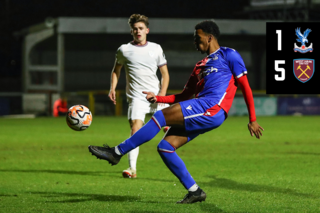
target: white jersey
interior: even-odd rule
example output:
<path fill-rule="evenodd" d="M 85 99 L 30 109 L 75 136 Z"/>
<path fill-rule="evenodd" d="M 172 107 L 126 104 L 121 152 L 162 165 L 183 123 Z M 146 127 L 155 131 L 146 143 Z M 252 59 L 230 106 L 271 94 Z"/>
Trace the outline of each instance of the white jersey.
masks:
<path fill-rule="evenodd" d="M 157 95 L 160 89 L 160 82 L 156 74 L 158 67 L 160 67 L 167 64 L 163 51 L 160 45 L 152 42 L 148 42 L 142 46 L 136 45 L 132 42 L 121 45 L 118 49 L 116 55 L 116 60 L 118 64 L 124 65 L 126 74 L 126 91 L 127 99 L 130 103 L 134 99 L 139 99 L 143 101 L 147 102 L 146 95 L 141 92 L 143 91 L 148 91 L 152 92 Z"/>

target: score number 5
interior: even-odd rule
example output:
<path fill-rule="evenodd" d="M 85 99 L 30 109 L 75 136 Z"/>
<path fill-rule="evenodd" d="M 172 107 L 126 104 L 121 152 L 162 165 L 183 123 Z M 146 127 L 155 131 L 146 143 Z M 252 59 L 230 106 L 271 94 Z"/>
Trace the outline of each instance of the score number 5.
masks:
<path fill-rule="evenodd" d="M 278 81 L 284 81 L 285 79 L 285 70 L 284 68 L 280 68 L 279 65 L 281 64 L 285 64 L 285 60 L 275 60 L 275 71 L 282 73 L 280 75 L 276 74 L 275 75 L 275 80 Z M 280 30 L 276 30 L 276 32 L 278 35 L 278 51 L 281 51 L 282 49 L 282 42 L 281 37 L 282 31 Z"/>

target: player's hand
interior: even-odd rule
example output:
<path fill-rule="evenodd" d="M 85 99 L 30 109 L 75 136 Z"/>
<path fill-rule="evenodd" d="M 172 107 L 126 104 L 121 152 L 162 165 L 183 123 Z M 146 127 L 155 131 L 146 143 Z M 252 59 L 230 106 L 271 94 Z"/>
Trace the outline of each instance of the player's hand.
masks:
<path fill-rule="evenodd" d="M 265 130 L 255 121 L 253 122 L 249 122 L 248 125 L 248 129 L 250 132 L 251 136 L 255 135 L 256 137 L 256 138 L 260 139 L 260 135 L 261 137 L 262 135 L 261 129 L 263 131 Z"/>
<path fill-rule="evenodd" d="M 114 104 L 115 106 L 116 104 L 116 91 L 114 90 L 110 90 L 109 95 L 108 95 L 110 99 Z"/>
<path fill-rule="evenodd" d="M 148 92 L 144 91 L 141 93 L 146 94 L 146 99 L 151 103 L 156 103 L 156 100 L 157 102 L 156 95 L 152 92 Z"/>

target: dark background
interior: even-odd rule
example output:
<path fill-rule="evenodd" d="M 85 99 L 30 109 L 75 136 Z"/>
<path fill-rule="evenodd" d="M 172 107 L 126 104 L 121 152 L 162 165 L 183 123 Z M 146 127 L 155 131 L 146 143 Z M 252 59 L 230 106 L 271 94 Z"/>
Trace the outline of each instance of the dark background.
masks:
<path fill-rule="evenodd" d="M 14 32 L 38 23 L 42 23 L 48 17 L 128 17 L 134 13 L 139 13 L 154 18 L 204 18 L 227 19 L 239 18 L 244 17 L 244 18 L 249 16 L 242 13 L 244 7 L 249 5 L 249 0 L 209 1 L 200 0 L 196 1 L 181 1 L 155 0 L 151 1 L 143 0 L 130 1 L 126 0 L 121 1 L 115 0 L 96 0 L 92 1 L 84 0 L 0 0 L 0 78 L 5 79 L 6 83 L 4 87 L 0 85 L 0 92 L 22 92 L 21 80 L 15 80 L 21 78 L 21 57 L 22 37 L 14 36 Z"/>
<path fill-rule="evenodd" d="M 259 0 L 235 0 L 213 1 L 200 0 L 194 1 L 179 0 L 175 1 L 163 0 L 155 0 L 151 1 L 143 0 L 94 0 L 90 1 L 86 0 L 0 0 L 0 79 L 6 84 L 0 84 L 0 92 L 22 92 L 22 85 L 21 80 L 22 76 L 21 57 L 23 37 L 15 32 L 39 23 L 43 23 L 47 17 L 128 17 L 134 13 L 138 13 L 143 14 L 151 18 L 175 18 L 234 19 L 297 21 L 316 21 L 320 20 L 320 4 L 313 4 L 312 0 L 300 1 L 297 0 L 294 4 L 288 4 L 284 3 L 264 6 L 252 6 L 252 2 Z M 313 31 L 310 35 L 310 39 L 315 35 Z M 292 40 L 296 40 L 291 32 Z M 316 80 L 314 75 L 312 82 Z M 311 81 L 306 83 L 310 84 Z"/>
<path fill-rule="evenodd" d="M 22 84 L 22 51 L 23 33 L 16 33 L 35 24 L 44 23 L 45 19 L 49 17 L 55 18 L 62 17 L 124 17 L 129 18 L 130 14 L 137 13 L 143 14 L 151 18 L 182 18 L 186 19 L 190 18 L 213 19 L 243 19 L 273 21 L 282 21 L 287 23 L 291 21 L 301 22 L 320 21 L 320 3 L 310 0 L 297 0 L 289 5 L 286 0 L 271 1 L 265 0 L 235 0 L 213 1 L 199 0 L 195 1 L 179 0 L 174 1 L 170 0 L 155 0 L 151 1 L 143 0 L 90 0 L 0 0 L 0 111 L 4 114 L 18 114 L 22 113 L 21 107 L 22 103 L 21 94 L 23 93 Z M 234 36 L 225 36 L 221 41 L 221 45 L 228 46 L 231 42 L 233 47 L 243 49 L 245 44 L 249 43 L 248 49 L 253 55 L 252 60 L 256 66 L 250 68 L 254 72 L 264 65 L 265 61 L 258 52 L 264 52 L 266 47 L 265 40 L 269 40 L 267 46 L 271 48 L 274 44 L 271 40 L 276 38 L 276 33 L 271 36 L 254 36 L 240 35 Z M 266 75 L 261 73 L 249 82 L 253 89 L 265 90 Z M 290 32 L 290 36 L 284 39 L 290 39 L 288 52 L 283 52 L 279 56 L 291 61 L 286 64 L 292 66 L 292 55 L 293 44 L 296 38 L 295 34 Z M 167 45 L 172 45 L 169 39 L 162 41 L 163 37 L 150 34 L 150 39 L 156 42 L 160 42 L 163 47 Z M 276 91 L 271 91 L 275 94 L 280 94 L 278 88 L 295 88 L 297 84 L 302 85 L 302 83 L 294 79 L 294 86 L 277 85 L 272 83 Z M 66 50 L 77 50 L 68 46 L 73 43 L 68 41 L 75 38 L 71 35 L 66 35 Z M 314 56 L 317 50 L 316 43 L 316 39 L 313 38 L 315 29 L 309 35 L 310 41 L 314 42 Z M 319 80 L 317 74 L 308 82 L 304 84 L 307 86 L 314 82 Z M 131 39 L 131 35 L 114 35 L 119 39 L 124 36 L 123 40 Z M 173 79 L 180 73 L 178 71 L 169 72 Z M 50 43 L 50 38 L 41 44 L 45 45 Z M 68 71 L 72 70 L 67 63 L 65 64 Z M 86 40 L 90 46 L 88 49 L 95 47 Z M 288 72 L 293 72 L 291 67 L 287 68 Z M 99 39 L 92 39 L 94 42 L 99 43 Z M 271 73 L 274 69 L 272 60 L 271 67 Z M 99 35 L 85 35 L 88 37 L 94 37 Z M 290 90 L 285 92 L 289 94 L 294 92 Z M 270 62 L 268 62 L 268 72 L 269 70 Z M 185 40 L 189 43 L 189 38 Z M 255 41 L 254 38 L 262 42 Z M 271 57 L 275 57 L 272 52 Z M 308 88 L 308 94 L 311 94 Z M 317 60 L 315 63 L 317 68 Z"/>
<path fill-rule="evenodd" d="M 319 59 L 319 51 L 317 43 L 320 33 L 319 22 L 312 22 L 308 23 L 304 22 L 293 22 L 287 23 L 283 22 L 281 23 L 267 23 L 267 70 L 270 72 L 267 72 L 267 94 L 319 94 L 320 92 L 319 81 L 320 83 L 320 77 L 317 64 L 317 56 Z M 302 58 L 315 59 L 315 68 L 313 76 L 309 81 L 303 83 L 296 79 L 293 73 L 293 60 Z M 309 42 L 305 44 L 308 46 L 313 42 L 313 52 L 304 53 L 294 52 L 294 43 L 301 47 L 301 43 L 296 41 L 297 37 L 295 31 L 296 28 L 300 28 L 302 34 L 308 28 L 312 30 L 309 34 L 307 38 Z M 281 73 L 274 70 L 275 60 L 285 60 L 285 64 L 278 67 L 285 68 L 285 81 L 276 81 L 274 76 Z M 282 30 L 282 51 L 277 50 L 278 34 L 276 34 L 276 30 Z"/>

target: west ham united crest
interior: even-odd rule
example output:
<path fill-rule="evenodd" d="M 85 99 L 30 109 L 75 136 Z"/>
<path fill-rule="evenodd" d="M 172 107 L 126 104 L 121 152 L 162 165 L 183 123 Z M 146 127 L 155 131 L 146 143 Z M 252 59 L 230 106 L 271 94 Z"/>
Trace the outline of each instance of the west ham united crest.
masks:
<path fill-rule="evenodd" d="M 314 73 L 315 69 L 315 63 L 314 59 L 294 59 L 293 62 L 293 68 L 294 68 L 293 72 L 295 76 L 300 82 L 305 83 L 311 79 Z"/>
<path fill-rule="evenodd" d="M 305 44 L 309 42 L 307 38 L 309 34 L 311 31 L 311 29 L 306 29 L 303 34 L 300 32 L 300 27 L 295 30 L 297 38 L 298 37 L 297 41 L 301 43 L 301 44 L 300 48 L 295 42 L 294 45 L 294 52 L 298 52 L 303 53 L 311 52 L 313 51 L 312 44 L 312 42 L 309 46 L 305 46 L 307 45 Z"/>

